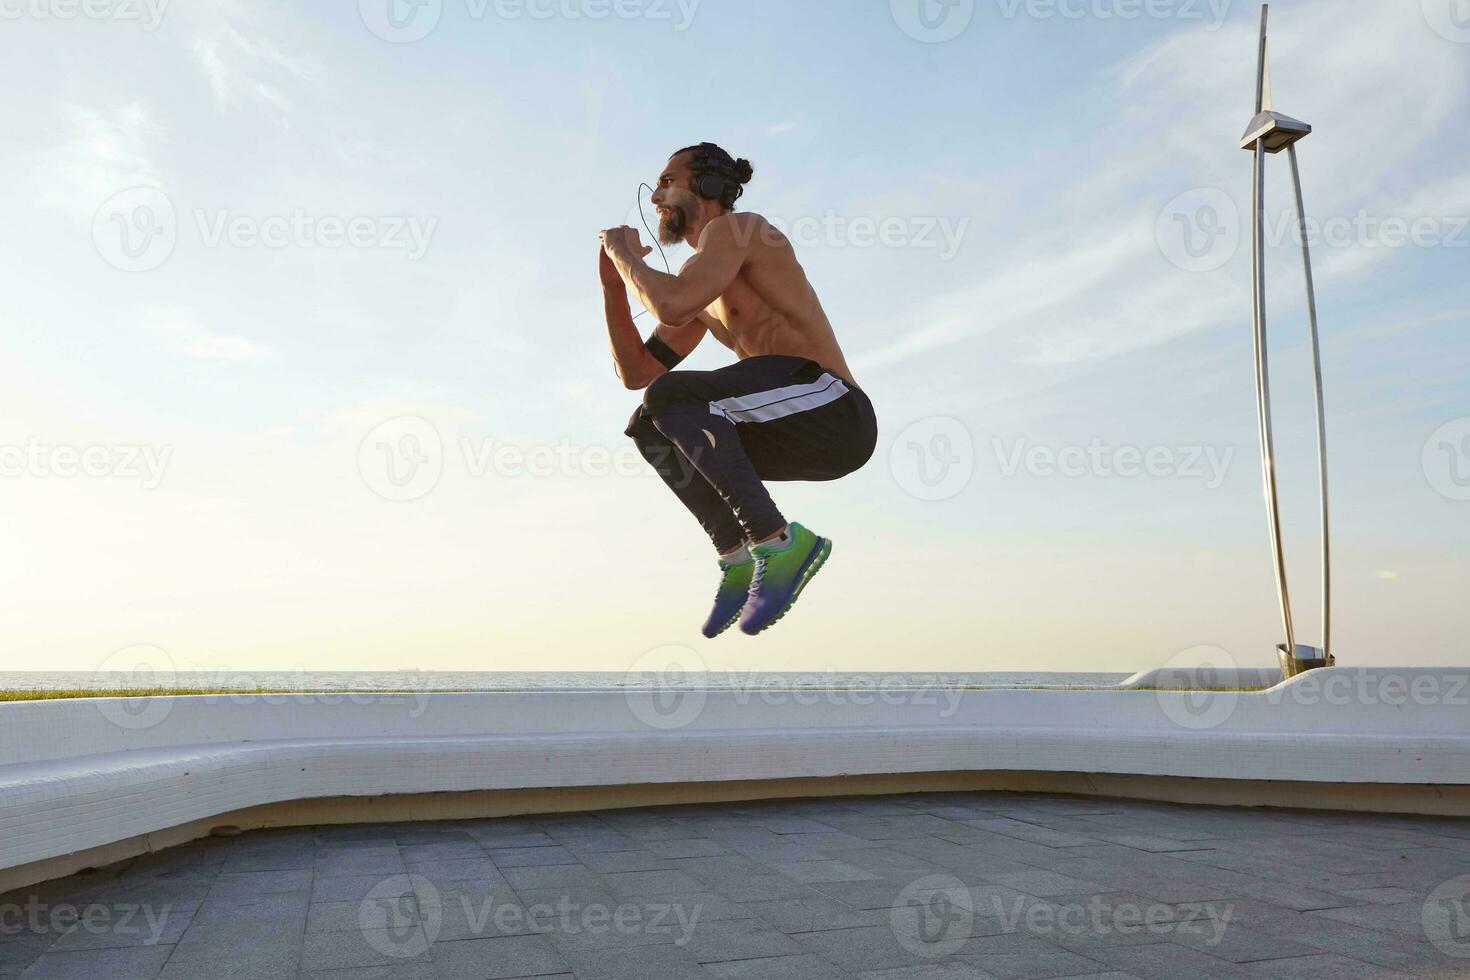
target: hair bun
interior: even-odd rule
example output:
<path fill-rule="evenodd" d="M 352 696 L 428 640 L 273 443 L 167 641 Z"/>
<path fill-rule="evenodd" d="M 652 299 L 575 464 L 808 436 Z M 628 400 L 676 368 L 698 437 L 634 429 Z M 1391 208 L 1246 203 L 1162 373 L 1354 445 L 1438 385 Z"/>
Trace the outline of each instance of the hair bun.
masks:
<path fill-rule="evenodd" d="M 752 165 L 748 160 L 742 158 L 735 161 L 735 173 L 742 185 L 749 183 L 752 180 L 754 172 Z"/>

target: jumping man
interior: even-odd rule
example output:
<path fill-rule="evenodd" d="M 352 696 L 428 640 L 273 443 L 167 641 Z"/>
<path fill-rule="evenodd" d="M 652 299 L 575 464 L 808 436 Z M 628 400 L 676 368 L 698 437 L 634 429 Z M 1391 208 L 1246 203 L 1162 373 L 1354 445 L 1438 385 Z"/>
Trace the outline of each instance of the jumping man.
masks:
<path fill-rule="evenodd" d="M 786 613 L 831 553 L 831 542 L 784 518 L 761 481 L 830 481 L 860 469 L 873 455 L 877 437 L 875 412 L 867 396 L 855 383 L 828 319 L 787 238 L 758 214 L 733 212 L 754 170 L 716 145 L 705 143 L 676 152 L 666 165 L 651 200 L 660 215 L 659 238 L 664 245 L 685 241 L 696 251 L 675 276 L 653 269 L 643 261 L 653 248 L 643 245 L 636 230 L 625 226 L 603 231 L 599 262 L 608 330 L 618 375 L 630 390 L 647 390 L 625 433 L 707 531 L 719 555 L 721 582 L 703 635 L 714 638 L 739 621 L 742 631 L 752 636 L 771 626 Z M 718 371 L 675 371 L 708 332 L 740 359 Z M 630 313 L 629 288 L 659 322 L 645 343 Z"/>

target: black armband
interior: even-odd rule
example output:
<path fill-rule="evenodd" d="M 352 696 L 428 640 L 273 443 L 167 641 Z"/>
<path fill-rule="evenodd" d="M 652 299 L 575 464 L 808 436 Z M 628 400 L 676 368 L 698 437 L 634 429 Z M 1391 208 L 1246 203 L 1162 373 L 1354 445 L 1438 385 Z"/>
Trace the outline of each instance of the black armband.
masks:
<path fill-rule="evenodd" d="M 654 333 L 646 341 L 645 346 L 649 353 L 661 364 L 670 371 L 675 368 L 688 356 L 678 354 Z"/>

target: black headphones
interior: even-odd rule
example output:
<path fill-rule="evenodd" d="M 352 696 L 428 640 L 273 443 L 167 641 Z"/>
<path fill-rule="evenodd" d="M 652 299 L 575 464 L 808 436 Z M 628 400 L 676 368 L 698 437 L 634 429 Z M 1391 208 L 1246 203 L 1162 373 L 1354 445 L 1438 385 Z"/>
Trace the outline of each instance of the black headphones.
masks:
<path fill-rule="evenodd" d="M 695 159 L 695 169 L 706 171 L 695 178 L 692 184 L 694 192 L 702 198 L 710 200 L 721 200 L 732 180 L 735 180 L 735 164 L 728 154 L 714 144 L 703 143 L 694 149 Z"/>

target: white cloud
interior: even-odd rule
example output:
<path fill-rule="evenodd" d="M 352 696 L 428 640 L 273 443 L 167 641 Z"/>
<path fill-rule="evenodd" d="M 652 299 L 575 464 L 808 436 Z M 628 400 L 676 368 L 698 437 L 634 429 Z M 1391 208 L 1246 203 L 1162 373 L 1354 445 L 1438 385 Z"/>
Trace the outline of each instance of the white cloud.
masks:
<path fill-rule="evenodd" d="M 184 311 L 154 310 L 145 317 L 145 328 L 168 339 L 164 347 L 169 351 L 194 360 L 232 362 L 240 363 L 264 360 L 273 356 L 273 351 L 247 338 L 211 333 L 193 320 L 190 314 Z"/>
<path fill-rule="evenodd" d="M 450 402 L 438 391 L 427 389 L 398 395 L 371 399 L 321 412 L 308 412 L 307 417 L 318 436 L 359 438 L 386 421 L 408 417 L 431 419 L 446 438 L 458 435 L 487 421 L 479 412 Z"/>
<path fill-rule="evenodd" d="M 142 103 L 136 101 L 113 107 L 98 107 L 75 104 L 62 104 L 61 113 L 72 133 L 58 145 L 40 154 L 36 173 L 37 203 L 40 207 L 67 212 L 89 219 L 104 200 L 127 188 L 159 184 L 159 178 L 150 155 L 152 145 L 163 132 Z"/>
<path fill-rule="evenodd" d="M 211 88 L 219 109 L 232 108 L 251 101 L 263 103 L 283 116 L 293 107 L 287 91 L 292 84 L 317 81 L 322 71 L 310 58 L 291 51 L 289 46 L 273 39 L 274 29 L 265 22 L 279 8 L 263 4 L 247 4 L 232 0 L 201 0 L 188 11 L 193 27 L 192 51 Z"/>
<path fill-rule="evenodd" d="M 1152 225 L 1162 203 L 1190 188 L 1222 188 L 1237 199 L 1242 221 L 1249 221 L 1249 157 L 1236 146 L 1251 113 L 1254 19 L 1215 32 L 1181 31 L 1120 65 L 1113 74 L 1119 120 L 1076 148 L 1074 158 L 1089 161 L 1060 186 L 1046 186 L 1036 207 L 1024 209 L 1011 233 L 1010 263 L 975 284 L 958 287 L 923 304 L 910 321 L 927 325 L 857 362 L 867 366 L 883 365 L 965 341 L 1004 333 L 1025 362 L 1060 363 L 1098 359 L 1220 326 L 1248 312 L 1247 242 L 1227 268 L 1211 274 L 1186 274 L 1161 260 Z M 1322 1 L 1293 7 L 1273 29 L 1272 58 L 1276 105 L 1319 126 L 1302 151 L 1309 216 L 1323 218 L 1366 211 L 1379 217 L 1464 214 L 1470 194 L 1470 174 L 1452 176 L 1426 189 L 1415 159 L 1465 102 L 1470 65 L 1461 51 L 1426 29 L 1416 5 Z M 1372 248 L 1356 244 L 1316 252 L 1320 284 L 1349 286 L 1371 265 L 1403 257 L 1413 249 Z M 1268 172 L 1271 205 L 1290 205 L 1285 159 L 1271 159 Z M 1301 303 L 1299 283 L 1281 296 L 1288 303 Z M 1096 228 L 1119 229 L 1112 235 L 1086 234 Z M 1029 174 L 1017 172 L 1014 179 L 1024 187 Z M 1006 229 L 986 229 L 999 238 Z"/>
<path fill-rule="evenodd" d="M 242 337 L 204 335 L 170 348 L 175 352 L 197 360 L 243 362 L 260 360 L 269 356 L 269 351 L 254 342 Z"/>

